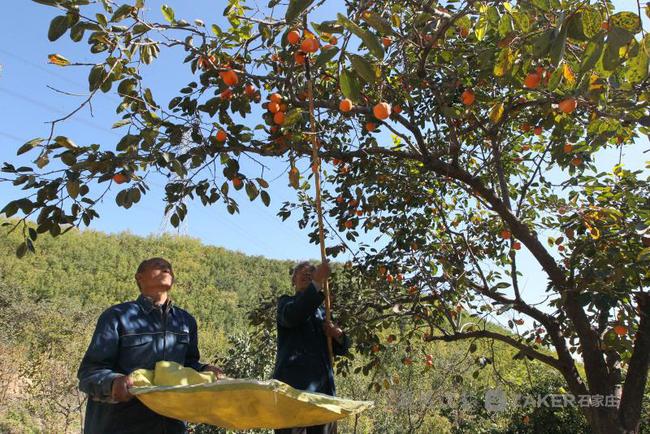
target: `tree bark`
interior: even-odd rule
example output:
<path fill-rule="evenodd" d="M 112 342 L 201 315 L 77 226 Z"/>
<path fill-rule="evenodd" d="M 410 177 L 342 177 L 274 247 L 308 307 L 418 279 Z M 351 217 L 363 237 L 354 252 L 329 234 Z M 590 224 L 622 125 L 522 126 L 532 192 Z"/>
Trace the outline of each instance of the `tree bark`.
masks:
<path fill-rule="evenodd" d="M 650 367 L 650 294 L 646 293 L 639 293 L 637 296 L 637 304 L 640 317 L 639 325 L 635 338 L 635 343 L 633 352 L 628 366 L 627 375 L 624 383 L 619 414 L 619 419 L 626 432 L 636 433 L 639 429 L 642 406 L 642 402 L 648 377 L 648 371 Z"/>

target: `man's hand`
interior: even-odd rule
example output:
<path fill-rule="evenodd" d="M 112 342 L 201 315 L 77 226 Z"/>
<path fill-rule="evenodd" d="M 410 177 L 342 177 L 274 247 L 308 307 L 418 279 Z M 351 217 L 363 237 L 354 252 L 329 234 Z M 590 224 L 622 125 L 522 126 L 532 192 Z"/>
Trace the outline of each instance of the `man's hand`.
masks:
<path fill-rule="evenodd" d="M 222 369 L 216 366 L 212 365 L 207 365 L 203 368 L 202 372 L 210 372 L 214 373 L 217 380 L 223 379 L 227 378 L 225 374 Z"/>
<path fill-rule="evenodd" d="M 312 274 L 312 280 L 319 283 L 319 284 L 323 284 L 330 274 L 330 270 L 329 265 L 327 261 L 325 261 L 317 266 L 314 270 Z"/>
<path fill-rule="evenodd" d="M 323 329 L 326 336 L 336 339 L 340 343 L 342 343 L 343 330 L 331 321 L 323 321 Z"/>
<path fill-rule="evenodd" d="M 118 402 L 124 402 L 128 401 L 134 397 L 128 390 L 128 388 L 133 386 L 133 381 L 130 376 L 122 376 L 114 379 L 112 383 L 112 388 L 111 395 L 114 400 Z"/>

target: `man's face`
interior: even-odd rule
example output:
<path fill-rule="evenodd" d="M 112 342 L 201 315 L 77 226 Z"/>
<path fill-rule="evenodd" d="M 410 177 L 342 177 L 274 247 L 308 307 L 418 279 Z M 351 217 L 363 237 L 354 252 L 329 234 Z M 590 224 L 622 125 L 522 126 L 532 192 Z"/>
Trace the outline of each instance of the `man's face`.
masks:
<path fill-rule="evenodd" d="M 153 261 L 147 265 L 144 270 L 137 274 L 136 273 L 136 278 L 140 286 L 142 291 L 153 290 L 168 290 L 172 287 L 174 279 L 174 275 L 170 265 L 164 261 Z"/>
<path fill-rule="evenodd" d="M 315 268 L 313 265 L 302 265 L 295 273 L 294 282 L 297 289 L 302 290 L 306 289 L 312 281 L 312 274 Z"/>

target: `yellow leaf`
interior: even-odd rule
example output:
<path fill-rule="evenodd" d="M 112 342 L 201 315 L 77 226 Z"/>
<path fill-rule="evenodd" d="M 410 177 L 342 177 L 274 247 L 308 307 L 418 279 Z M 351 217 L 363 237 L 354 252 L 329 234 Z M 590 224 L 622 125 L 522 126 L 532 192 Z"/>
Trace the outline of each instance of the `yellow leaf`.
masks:
<path fill-rule="evenodd" d="M 600 237 L 600 233 L 599 229 L 595 227 L 591 227 L 589 233 L 590 231 L 590 235 L 594 240 L 599 238 Z"/>
<path fill-rule="evenodd" d="M 496 103 L 491 109 L 489 115 L 491 122 L 495 124 L 499 122 L 502 119 L 504 111 L 504 104 L 502 103 Z"/>
<path fill-rule="evenodd" d="M 54 64 L 60 66 L 66 66 L 70 64 L 70 61 L 64 57 L 59 54 L 49 54 L 48 57 L 49 63 Z"/>
<path fill-rule="evenodd" d="M 574 85 L 576 81 L 576 79 L 575 75 L 570 66 L 566 63 L 564 63 L 563 68 L 563 75 L 569 84 Z"/>
<path fill-rule="evenodd" d="M 599 76 L 593 73 L 590 75 L 589 84 L 589 91 L 596 90 L 603 88 L 603 84 L 599 81 Z"/>
<path fill-rule="evenodd" d="M 510 70 L 513 67 L 515 55 L 509 47 L 500 51 L 495 64 L 493 68 L 493 72 L 494 76 L 498 77 L 502 77 L 506 75 Z"/>
<path fill-rule="evenodd" d="M 300 174 L 298 170 L 295 166 L 292 166 L 289 172 L 289 178 L 290 184 L 293 188 L 297 189 L 299 188 L 299 184 Z"/>

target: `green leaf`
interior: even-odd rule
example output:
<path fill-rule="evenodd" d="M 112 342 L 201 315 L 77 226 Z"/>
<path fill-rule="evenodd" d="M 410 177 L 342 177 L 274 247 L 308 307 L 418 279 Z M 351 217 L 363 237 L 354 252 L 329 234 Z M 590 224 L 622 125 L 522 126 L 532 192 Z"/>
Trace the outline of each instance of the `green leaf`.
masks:
<path fill-rule="evenodd" d="M 604 34 L 599 34 L 596 38 L 591 40 L 588 44 L 582 56 L 582 61 L 580 66 L 580 70 L 583 74 L 588 71 L 592 69 L 596 64 L 600 57 L 602 53 L 604 45 Z"/>
<path fill-rule="evenodd" d="M 550 4 L 549 0 L 531 0 L 530 3 L 539 9 L 543 10 L 544 11 L 549 11 L 550 9 Z"/>
<path fill-rule="evenodd" d="M 394 33 L 393 29 L 390 23 L 377 13 L 372 11 L 369 11 L 364 14 L 364 18 L 367 23 L 371 26 L 377 30 L 382 34 L 387 35 L 393 35 Z"/>
<path fill-rule="evenodd" d="M 492 26 L 498 26 L 498 24 L 500 20 L 500 16 L 498 11 L 496 7 L 492 6 L 489 6 L 487 10 L 487 18 L 489 22 Z"/>
<path fill-rule="evenodd" d="M 265 191 L 263 189 L 260 193 L 260 197 L 265 206 L 269 206 L 271 203 L 271 196 Z"/>
<path fill-rule="evenodd" d="M 321 32 L 328 33 L 342 33 L 344 27 L 336 21 L 332 20 L 328 20 L 320 23 L 321 24 L 313 23 L 313 24 L 316 29 Z"/>
<path fill-rule="evenodd" d="M 24 242 L 20 244 L 16 250 L 16 256 L 19 258 L 23 258 L 27 252 L 28 250 L 27 244 L 28 243 Z"/>
<path fill-rule="evenodd" d="M 312 4 L 313 0 L 290 0 L 285 16 L 285 21 L 288 23 L 294 22 L 293 21 Z"/>
<path fill-rule="evenodd" d="M 582 21 L 582 13 L 577 13 L 569 18 L 567 25 L 567 38 L 583 41 L 589 39 L 584 35 Z"/>
<path fill-rule="evenodd" d="M 110 22 L 118 22 L 122 20 L 128 16 L 134 8 L 131 5 L 127 4 L 123 4 L 117 9 L 111 18 Z"/>
<path fill-rule="evenodd" d="M 293 108 L 292 108 L 286 113 L 283 125 L 284 129 L 298 122 L 302 117 L 303 110 L 299 107 L 295 107 Z"/>
<path fill-rule="evenodd" d="M 638 261 L 642 261 L 648 259 L 650 259 L 650 247 L 649 247 L 641 250 L 638 255 L 636 260 Z"/>
<path fill-rule="evenodd" d="M 89 90 L 94 91 L 100 87 L 104 78 L 105 72 L 103 65 L 95 65 L 91 70 L 89 74 L 88 80 L 89 84 Z"/>
<path fill-rule="evenodd" d="M 610 18 L 610 23 L 614 26 L 628 31 L 634 34 L 639 32 L 641 29 L 641 23 L 640 19 L 638 15 L 632 12 L 627 11 L 623 11 L 615 14 Z"/>
<path fill-rule="evenodd" d="M 530 20 L 528 16 L 525 12 L 513 11 L 511 14 L 514 20 L 516 26 L 519 31 L 526 33 L 530 32 Z"/>
<path fill-rule="evenodd" d="M 380 41 L 374 33 L 365 30 L 350 20 L 342 14 L 338 13 L 337 16 L 339 22 L 346 28 L 362 40 L 364 44 L 377 59 L 382 60 L 384 55 L 384 51 Z"/>
<path fill-rule="evenodd" d="M 349 56 L 353 68 L 359 76 L 369 83 L 375 83 L 376 79 L 375 71 L 372 64 L 363 57 L 355 54 Z"/>
<path fill-rule="evenodd" d="M 600 32 L 603 19 L 602 15 L 599 10 L 594 9 L 590 8 L 582 11 L 581 15 L 582 27 L 582 31 L 585 36 L 590 39 Z"/>
<path fill-rule="evenodd" d="M 501 38 L 503 38 L 513 31 L 513 26 L 512 17 L 508 14 L 504 14 L 501 18 L 498 27 L 499 34 Z"/>
<path fill-rule="evenodd" d="M 136 203 L 140 201 L 141 197 L 141 192 L 139 188 L 135 187 L 128 189 L 128 198 L 131 203 Z"/>
<path fill-rule="evenodd" d="M 251 182 L 247 182 L 245 186 L 245 190 L 251 202 L 252 201 L 259 195 L 259 191 L 255 185 Z"/>
<path fill-rule="evenodd" d="M 321 67 L 325 65 L 339 52 L 339 48 L 335 46 L 322 49 L 315 61 L 314 65 L 316 68 Z"/>
<path fill-rule="evenodd" d="M 219 37 L 222 36 L 223 32 L 218 25 L 214 24 L 211 27 L 212 32 L 215 36 Z"/>
<path fill-rule="evenodd" d="M 49 159 L 47 155 L 40 155 L 35 162 L 38 168 L 41 169 L 48 165 L 49 163 Z"/>
<path fill-rule="evenodd" d="M 46 139 L 40 138 L 36 138 L 27 142 L 18 149 L 17 154 L 18 155 L 20 155 L 32 149 L 44 141 Z"/>
<path fill-rule="evenodd" d="M 96 15 L 96 19 L 99 24 L 103 27 L 107 27 L 108 26 L 108 22 L 107 18 L 103 14 L 97 13 Z"/>
<path fill-rule="evenodd" d="M 68 29 L 68 20 L 67 16 L 63 15 L 64 16 L 58 16 L 53 19 L 50 24 L 48 32 L 48 38 L 50 41 L 54 41 L 61 37 Z"/>
<path fill-rule="evenodd" d="M 360 97 L 360 85 L 357 78 L 347 70 L 343 70 L 340 75 L 340 85 L 341 91 L 346 98 L 348 98 L 354 102 L 358 101 Z"/>
<path fill-rule="evenodd" d="M 605 49 L 602 60 L 602 66 L 607 71 L 614 71 L 622 62 L 619 50 L 630 41 L 634 38 L 633 34 L 619 27 L 613 27 L 608 34 Z"/>
<path fill-rule="evenodd" d="M 171 23 L 175 22 L 175 17 L 173 9 L 169 6 L 169 5 L 165 4 L 161 6 L 161 11 L 165 20 Z"/>
<path fill-rule="evenodd" d="M 266 24 L 262 23 L 261 22 L 258 26 L 258 30 L 261 36 L 263 41 L 267 41 L 271 39 L 272 35 L 271 27 Z"/>
<path fill-rule="evenodd" d="M 81 22 L 76 24 L 71 28 L 70 33 L 70 39 L 76 42 L 80 42 L 83 37 L 84 32 L 86 29 L 85 23 Z"/>
<path fill-rule="evenodd" d="M 548 29 L 538 36 L 533 42 L 532 48 L 533 50 L 533 57 L 541 58 L 546 56 L 553 40 L 555 33 L 555 29 Z"/>
<path fill-rule="evenodd" d="M 124 119 L 114 123 L 112 126 L 113 129 L 122 127 L 123 126 L 131 124 L 131 119 Z"/>
<path fill-rule="evenodd" d="M 608 33 L 607 38 L 607 43 L 614 45 L 618 48 L 628 44 L 634 37 L 632 33 L 622 28 L 617 27 L 613 27 Z"/>
<path fill-rule="evenodd" d="M 146 88 L 143 94 L 144 99 L 152 108 L 157 109 L 158 109 L 158 107 L 153 98 L 153 96 L 150 88 Z"/>
<path fill-rule="evenodd" d="M 643 47 L 639 47 L 637 54 L 626 62 L 626 66 L 624 74 L 628 82 L 632 84 L 640 84 L 647 78 L 648 74 L 649 57 Z"/>
<path fill-rule="evenodd" d="M 560 30 L 554 40 L 550 48 L 550 52 L 551 62 L 553 65 L 558 66 L 564 57 L 566 45 L 567 31 L 567 26 L 563 24 Z"/>
<path fill-rule="evenodd" d="M 0 209 L 0 214 L 4 214 L 7 218 L 12 216 L 17 213 L 18 209 L 18 207 L 16 203 L 16 201 L 10 201 L 1 211 Z"/>
<path fill-rule="evenodd" d="M 48 6 L 56 6 L 58 5 L 58 1 L 56 0 L 31 0 L 33 1 L 40 4 Z"/>
<path fill-rule="evenodd" d="M 547 88 L 550 92 L 556 89 L 560 82 L 563 76 L 563 69 L 560 65 L 560 67 L 556 68 L 554 72 L 551 74 Z"/>
<path fill-rule="evenodd" d="M 145 64 L 150 64 L 152 60 L 152 56 L 151 49 L 149 45 L 144 45 L 140 47 L 140 56 L 142 60 Z"/>
<path fill-rule="evenodd" d="M 80 186 L 79 181 L 73 180 L 68 180 L 66 184 L 66 187 L 67 191 L 71 198 L 75 199 L 78 195 L 80 190 Z"/>
<path fill-rule="evenodd" d="M 76 149 L 77 145 L 71 140 L 67 137 L 63 136 L 57 136 L 54 140 L 55 144 L 61 147 L 68 149 Z"/>

